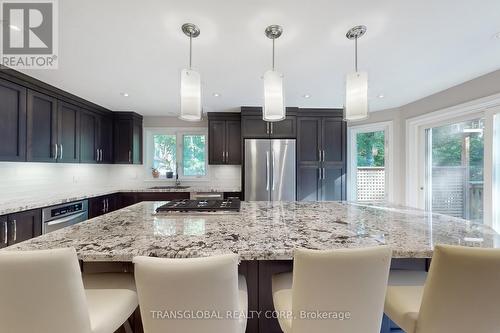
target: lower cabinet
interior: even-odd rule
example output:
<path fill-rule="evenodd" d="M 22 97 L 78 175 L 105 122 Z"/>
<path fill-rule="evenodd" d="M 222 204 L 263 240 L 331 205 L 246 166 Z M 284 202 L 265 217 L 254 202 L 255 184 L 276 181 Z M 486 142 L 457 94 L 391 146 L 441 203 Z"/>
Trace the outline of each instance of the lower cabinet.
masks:
<path fill-rule="evenodd" d="M 114 194 L 93 198 L 89 200 L 89 218 L 97 217 L 107 213 L 113 212 L 113 211 L 117 210 L 117 195 Z"/>
<path fill-rule="evenodd" d="M 0 217 L 0 248 L 12 245 L 41 235 L 41 210 L 39 209 L 21 212 Z"/>
<path fill-rule="evenodd" d="M 317 165 L 299 165 L 297 171 L 297 200 L 302 201 L 336 201 L 345 200 L 346 196 L 345 190 L 346 186 L 345 171 L 343 166 L 333 165 L 324 165 L 324 167 L 320 167 Z"/>
<path fill-rule="evenodd" d="M 117 198 L 117 210 L 140 202 L 147 201 L 167 201 L 177 199 L 190 199 L 190 192 L 124 192 L 118 194 L 119 198 Z"/>

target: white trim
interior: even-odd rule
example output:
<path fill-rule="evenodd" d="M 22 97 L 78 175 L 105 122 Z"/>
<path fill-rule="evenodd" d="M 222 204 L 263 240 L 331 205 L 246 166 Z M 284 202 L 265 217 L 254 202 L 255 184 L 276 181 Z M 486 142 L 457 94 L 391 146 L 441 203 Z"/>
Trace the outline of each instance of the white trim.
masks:
<path fill-rule="evenodd" d="M 387 202 L 393 202 L 394 198 L 394 140 L 394 126 L 393 121 L 385 121 L 381 122 L 352 126 L 348 127 L 348 156 L 348 170 L 347 197 L 349 201 L 357 201 L 357 186 L 356 169 L 357 165 L 356 146 L 356 136 L 358 133 L 362 133 L 378 131 L 385 131 L 385 157 L 385 162 L 386 186 L 385 190 Z"/>
<path fill-rule="evenodd" d="M 441 126 L 452 123 L 464 121 L 479 118 L 485 118 L 485 137 L 484 182 L 485 186 L 484 191 L 484 218 L 485 224 L 492 225 L 493 199 L 492 181 L 493 167 L 493 137 L 491 134 L 493 130 L 493 116 L 490 114 L 500 112 L 500 93 L 490 96 L 432 112 L 419 116 L 407 119 L 405 124 L 406 142 L 406 176 L 405 182 L 406 206 L 414 207 L 425 209 L 425 130 L 429 128 Z"/>
<path fill-rule="evenodd" d="M 211 178 L 209 177 L 208 158 L 208 128 L 200 127 L 145 127 L 144 130 L 145 138 L 143 146 L 144 147 L 145 167 L 145 180 L 158 180 L 153 178 L 151 174 L 152 158 L 151 152 L 153 148 L 153 143 L 151 139 L 153 135 L 158 134 L 176 135 L 176 143 L 177 147 L 176 152 L 176 159 L 179 169 L 179 179 L 183 181 L 207 181 Z M 196 177 L 183 175 L 183 162 L 182 158 L 183 152 L 183 135 L 192 135 L 206 135 L 205 156 L 206 156 L 205 165 L 206 174 L 204 176 Z M 175 181 L 175 174 L 173 179 L 170 181 Z M 168 180 L 164 178 L 161 180 Z"/>

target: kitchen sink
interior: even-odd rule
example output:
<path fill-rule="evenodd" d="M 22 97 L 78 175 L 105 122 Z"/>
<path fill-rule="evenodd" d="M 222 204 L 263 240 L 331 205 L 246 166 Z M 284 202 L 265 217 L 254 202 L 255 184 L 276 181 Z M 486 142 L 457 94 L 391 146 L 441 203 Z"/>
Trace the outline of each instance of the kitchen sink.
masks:
<path fill-rule="evenodd" d="M 170 186 L 157 186 L 149 188 L 151 189 L 158 189 L 162 190 L 162 189 L 166 190 L 171 189 L 187 189 L 191 187 L 189 186 L 178 186 L 172 185 Z"/>

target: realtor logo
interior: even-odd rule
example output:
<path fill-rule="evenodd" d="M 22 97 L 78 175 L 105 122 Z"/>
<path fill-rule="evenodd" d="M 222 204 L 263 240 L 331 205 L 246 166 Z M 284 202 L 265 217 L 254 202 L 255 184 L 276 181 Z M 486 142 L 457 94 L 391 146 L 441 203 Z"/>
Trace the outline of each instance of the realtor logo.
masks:
<path fill-rule="evenodd" d="M 2 27 L 1 60 L 2 65 L 12 68 L 19 69 L 57 69 L 57 53 L 58 49 L 57 28 L 57 5 L 56 0 L 31 0 L 30 2 L 15 0 L 0 0 L 1 6 Z"/>

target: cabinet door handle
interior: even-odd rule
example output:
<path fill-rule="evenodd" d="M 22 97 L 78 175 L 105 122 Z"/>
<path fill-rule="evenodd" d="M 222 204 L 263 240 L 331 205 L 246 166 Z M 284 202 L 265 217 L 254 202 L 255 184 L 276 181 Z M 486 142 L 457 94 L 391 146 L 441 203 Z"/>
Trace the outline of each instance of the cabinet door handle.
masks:
<path fill-rule="evenodd" d="M 270 133 L 272 136 L 273 132 L 273 123 L 270 123 Z"/>
<path fill-rule="evenodd" d="M 58 145 L 56 144 L 54 144 L 55 148 L 54 160 L 57 160 L 58 156 Z"/>
<path fill-rule="evenodd" d="M 267 122 L 266 125 L 266 134 L 269 134 L 269 122 Z"/>
<path fill-rule="evenodd" d="M 110 199 L 106 198 L 105 201 L 106 199 L 106 212 L 109 212 L 109 201 L 108 200 Z"/>
<path fill-rule="evenodd" d="M 104 150 L 100 149 L 100 160 L 102 163 L 103 159 L 103 151 Z"/>
<path fill-rule="evenodd" d="M 13 232 L 13 242 L 15 243 L 17 240 L 17 221 L 15 220 L 13 220 L 14 231 Z"/>
<path fill-rule="evenodd" d="M 129 152 L 129 163 L 132 163 L 132 153 L 130 149 Z"/>
<path fill-rule="evenodd" d="M 60 158 L 62 161 L 63 157 L 63 146 L 61 143 L 60 148 Z"/>
<path fill-rule="evenodd" d="M 102 212 L 105 213 L 106 211 L 106 203 L 104 198 L 103 201 L 103 207 Z"/>
<path fill-rule="evenodd" d="M 8 224 L 6 220 L 4 223 L 4 244 L 7 245 L 8 243 Z"/>
<path fill-rule="evenodd" d="M 324 163 L 325 159 L 325 150 L 322 150 L 322 160 Z"/>

